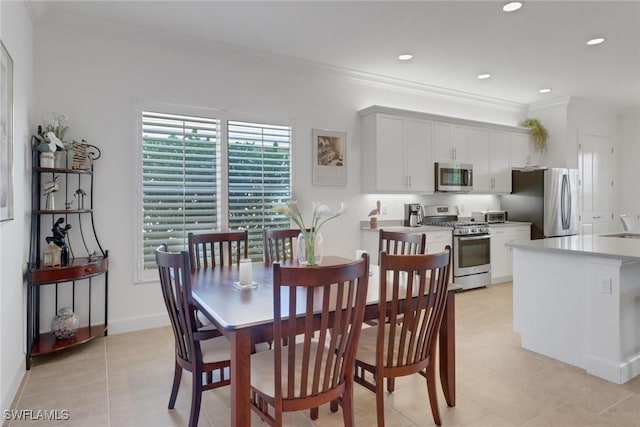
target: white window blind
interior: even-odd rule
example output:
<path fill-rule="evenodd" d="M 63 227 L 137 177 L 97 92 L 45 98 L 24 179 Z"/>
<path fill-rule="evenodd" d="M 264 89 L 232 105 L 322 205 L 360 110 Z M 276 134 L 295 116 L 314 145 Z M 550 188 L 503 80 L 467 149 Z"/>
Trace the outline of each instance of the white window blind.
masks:
<path fill-rule="evenodd" d="M 143 237 L 143 258 L 144 269 L 156 269 L 154 250 L 163 242 L 167 242 L 171 251 L 185 250 L 187 232 L 210 231 L 216 228 L 218 223 L 218 205 L 220 178 L 219 173 L 219 120 L 207 118 L 143 111 L 142 116 Z"/>
<path fill-rule="evenodd" d="M 229 230 L 248 230 L 250 242 L 249 251 L 252 259 L 262 259 L 263 251 L 262 232 L 263 228 L 288 228 L 291 224 L 285 216 L 273 214 L 272 210 L 274 206 L 291 198 L 291 127 L 235 121 L 228 121 L 228 182 Z"/>

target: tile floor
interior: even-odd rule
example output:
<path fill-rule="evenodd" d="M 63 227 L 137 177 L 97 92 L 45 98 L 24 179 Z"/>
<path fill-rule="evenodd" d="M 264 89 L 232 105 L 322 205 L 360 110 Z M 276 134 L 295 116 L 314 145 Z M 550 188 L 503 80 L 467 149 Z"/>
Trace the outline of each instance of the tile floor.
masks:
<path fill-rule="evenodd" d="M 512 286 L 508 283 L 457 294 L 457 406 L 448 408 L 440 391 L 439 397 L 443 426 L 561 426 L 640 426 L 640 377 L 620 386 L 589 375 L 579 369 L 520 348 L 518 335 L 512 331 Z M 16 409 L 68 409 L 71 420 L 58 423 L 66 426 L 117 427 L 140 426 L 186 426 L 189 418 L 190 378 L 185 374 L 175 410 L 166 410 L 173 373 L 173 337 L 168 327 L 98 338 L 91 343 L 59 354 L 35 359 L 34 366 L 26 375 L 14 403 Z M 425 384 L 421 376 L 415 375 L 397 381 L 395 393 L 386 396 L 386 425 L 394 427 L 434 426 L 429 408 Z M 229 388 L 204 392 L 199 426 L 229 426 Z M 374 394 L 356 385 L 356 425 L 371 426 L 376 424 Z M 315 423 L 310 420 L 307 412 L 293 413 L 286 417 L 286 426 L 341 426 L 341 412 L 332 414 L 326 406 Z M 51 422 L 33 421 L 5 421 L 5 426 L 56 425 Z M 254 416 L 253 426 L 266 425 Z"/>

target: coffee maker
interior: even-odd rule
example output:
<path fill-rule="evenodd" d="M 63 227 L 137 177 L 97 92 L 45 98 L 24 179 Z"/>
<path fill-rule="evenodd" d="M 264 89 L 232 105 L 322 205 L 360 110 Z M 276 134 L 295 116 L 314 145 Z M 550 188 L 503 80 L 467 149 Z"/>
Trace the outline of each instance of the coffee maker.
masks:
<path fill-rule="evenodd" d="M 411 227 L 416 227 L 421 225 L 423 215 L 422 214 L 422 207 L 420 203 L 410 203 L 404 205 L 404 226 Z"/>

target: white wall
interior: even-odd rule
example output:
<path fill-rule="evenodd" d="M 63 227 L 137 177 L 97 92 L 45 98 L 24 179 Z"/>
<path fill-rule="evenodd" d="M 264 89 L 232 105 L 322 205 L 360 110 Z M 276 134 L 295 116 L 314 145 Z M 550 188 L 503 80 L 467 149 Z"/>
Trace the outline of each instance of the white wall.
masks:
<path fill-rule="evenodd" d="M 640 200 L 638 188 L 640 181 L 640 108 L 635 108 L 625 112 L 619 116 L 619 144 L 616 156 L 619 165 L 617 178 L 619 193 L 619 213 L 640 213 Z"/>
<path fill-rule="evenodd" d="M 134 284 L 135 250 L 134 240 L 136 208 L 135 177 L 137 139 L 135 109 L 136 101 L 145 100 L 242 112 L 264 119 L 288 119 L 294 124 L 294 192 L 302 206 L 310 208 L 312 200 L 348 203 L 348 213 L 323 227 L 325 252 L 351 256 L 359 243 L 359 221 L 366 220 L 375 197 L 360 194 L 360 150 L 358 110 L 374 104 L 512 125 L 523 119 L 525 109 L 520 105 L 460 101 L 442 95 L 430 96 L 421 90 L 393 88 L 386 82 L 365 82 L 361 77 L 313 67 L 283 58 L 190 40 L 175 40 L 162 35 L 137 32 L 109 23 L 109 29 L 84 28 L 81 19 L 73 26 L 57 27 L 54 20 L 38 24 L 36 36 L 36 68 L 37 120 L 52 111 L 69 114 L 70 120 L 69 136 L 76 139 L 84 138 L 102 148 L 103 156 L 96 164 L 96 227 L 104 247 L 110 250 L 110 331 L 117 332 L 165 323 L 164 310 L 156 283 Z M 311 131 L 314 127 L 346 131 L 348 135 L 347 168 L 347 185 L 343 187 L 311 186 Z M 386 200 L 394 206 L 408 201 L 409 197 L 391 196 Z M 477 204 L 486 209 L 487 201 Z"/>
<path fill-rule="evenodd" d="M 14 193 L 14 220 L 0 223 L 0 394 L 2 409 L 9 408 L 25 371 L 25 298 L 26 292 L 23 277 L 28 253 L 30 197 L 30 155 L 29 142 L 32 129 L 33 87 L 33 43 L 31 18 L 24 2 L 0 2 L 0 37 L 12 57 L 14 65 L 13 95 L 14 105 L 13 183 Z"/>

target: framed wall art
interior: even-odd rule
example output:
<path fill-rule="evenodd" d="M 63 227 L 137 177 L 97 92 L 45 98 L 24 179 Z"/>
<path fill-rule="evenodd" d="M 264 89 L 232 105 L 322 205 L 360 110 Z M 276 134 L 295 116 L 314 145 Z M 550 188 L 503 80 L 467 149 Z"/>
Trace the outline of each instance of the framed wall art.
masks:
<path fill-rule="evenodd" d="M 321 130 L 313 129 L 312 133 L 313 157 L 313 185 L 345 185 L 347 173 L 346 142 L 346 132 Z"/>
<path fill-rule="evenodd" d="M 0 40 L 0 221 L 10 220 L 14 218 L 13 205 L 13 61 L 4 44 Z"/>

